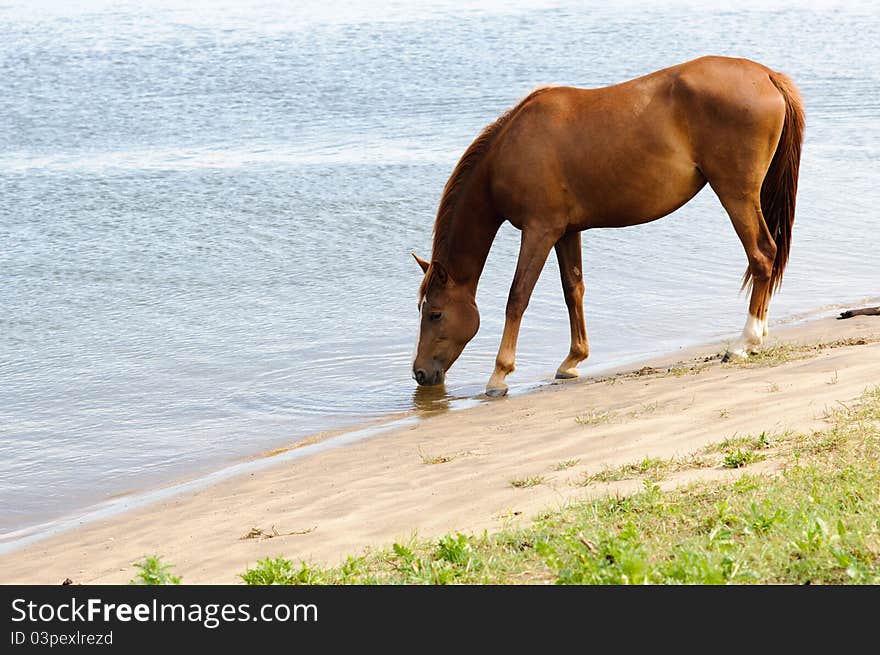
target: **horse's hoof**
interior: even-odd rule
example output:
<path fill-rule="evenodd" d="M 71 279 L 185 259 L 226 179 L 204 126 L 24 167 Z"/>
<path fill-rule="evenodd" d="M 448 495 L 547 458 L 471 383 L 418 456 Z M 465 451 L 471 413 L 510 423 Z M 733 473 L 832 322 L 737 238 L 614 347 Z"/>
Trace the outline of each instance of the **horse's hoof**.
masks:
<path fill-rule="evenodd" d="M 505 396 L 508 392 L 508 386 L 506 385 L 498 387 L 487 387 L 485 392 L 488 397 L 493 398 L 497 398 Z"/>
<path fill-rule="evenodd" d="M 740 349 L 736 350 L 727 350 L 723 356 L 720 362 L 725 363 L 739 361 L 744 361 L 748 360 L 748 352 L 744 349 Z"/>
<path fill-rule="evenodd" d="M 579 377 L 579 371 L 575 368 L 571 368 L 567 369 L 558 369 L 555 376 L 556 379 L 571 379 Z"/>

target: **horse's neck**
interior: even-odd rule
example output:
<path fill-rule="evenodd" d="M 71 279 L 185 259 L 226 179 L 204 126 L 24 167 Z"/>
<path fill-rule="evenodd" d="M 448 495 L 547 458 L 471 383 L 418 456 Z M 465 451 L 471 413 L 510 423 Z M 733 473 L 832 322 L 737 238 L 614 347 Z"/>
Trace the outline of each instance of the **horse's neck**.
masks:
<path fill-rule="evenodd" d="M 485 191 L 487 185 L 480 180 L 469 185 L 468 191 L 459 198 L 449 219 L 452 223 L 447 227 L 445 238 L 439 243 L 435 241 L 432 258 L 442 264 L 457 283 L 469 287 L 474 295 L 495 236 L 503 220 L 497 216 Z"/>

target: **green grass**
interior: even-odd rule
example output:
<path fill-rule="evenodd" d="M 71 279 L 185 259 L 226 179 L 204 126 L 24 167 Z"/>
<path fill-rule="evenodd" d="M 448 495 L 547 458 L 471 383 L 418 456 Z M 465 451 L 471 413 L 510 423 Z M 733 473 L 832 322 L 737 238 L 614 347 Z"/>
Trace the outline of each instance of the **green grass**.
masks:
<path fill-rule="evenodd" d="M 145 556 L 144 560 L 133 565 L 138 570 L 129 583 L 135 585 L 179 585 L 181 581 L 181 577 L 169 573 L 173 565 L 164 563 L 160 556 L 155 555 L 151 556 Z"/>
<path fill-rule="evenodd" d="M 642 478 L 658 481 L 673 473 L 685 470 L 718 466 L 726 468 L 741 468 L 755 462 L 763 460 L 767 457 L 754 451 L 763 450 L 782 443 L 791 436 L 789 432 L 774 436 L 772 444 L 765 431 L 755 437 L 751 435 L 735 436 L 705 447 L 698 452 L 685 457 L 662 458 L 646 457 L 639 461 L 612 468 L 607 468 L 592 474 L 587 474 L 579 484 L 585 486 L 596 483 L 603 483 Z M 723 457 L 712 457 L 719 454 Z"/>
<path fill-rule="evenodd" d="M 768 367 L 777 366 L 798 359 L 807 358 L 809 349 L 806 347 L 790 343 L 781 343 L 763 347 L 750 353 L 748 359 L 739 361 L 735 360 L 731 362 L 734 366 L 755 368 L 753 367 Z"/>
<path fill-rule="evenodd" d="M 614 468 L 606 468 L 594 474 L 585 476 L 581 484 L 586 485 L 594 483 L 611 482 L 631 479 L 650 474 L 657 478 L 662 476 L 674 466 L 674 460 L 646 457 L 639 461 Z"/>
<path fill-rule="evenodd" d="M 460 451 L 452 453 L 438 454 L 426 454 L 418 447 L 418 453 L 423 464 L 430 465 L 435 465 L 448 463 L 461 458 L 471 457 L 480 455 L 480 452 L 476 451 Z"/>
<path fill-rule="evenodd" d="M 580 459 L 570 459 L 561 461 L 554 465 L 553 470 L 557 471 L 561 471 L 569 469 L 575 466 L 579 463 Z"/>
<path fill-rule="evenodd" d="M 598 425 L 611 422 L 617 416 L 612 412 L 596 409 L 592 409 L 587 412 L 574 418 L 575 422 L 581 425 Z"/>
<path fill-rule="evenodd" d="M 456 455 L 421 455 L 422 463 L 428 465 L 434 465 L 446 463 L 450 462 L 456 459 Z"/>
<path fill-rule="evenodd" d="M 640 491 L 627 496 L 609 496 L 543 513 L 527 526 L 511 527 L 491 535 L 447 535 L 438 540 L 416 539 L 324 569 L 283 560 L 265 560 L 241 576 L 248 583 L 376 584 L 525 583 L 589 584 L 731 584 L 743 583 L 838 584 L 880 584 L 880 445 L 880 388 L 866 393 L 860 404 L 836 411 L 827 430 L 806 434 L 740 436 L 714 446 L 712 452 L 698 456 L 722 458 L 745 451 L 779 460 L 778 475 L 739 474 L 722 482 L 698 483 L 664 492 L 655 482 L 645 479 Z M 643 460 L 634 467 L 645 474 L 660 468 L 658 462 L 683 460 Z"/>
<path fill-rule="evenodd" d="M 680 377 L 687 375 L 696 375 L 708 369 L 712 365 L 707 363 L 708 364 L 681 364 L 670 367 L 666 370 L 665 376 Z"/>
<path fill-rule="evenodd" d="M 247 569 L 245 573 L 238 575 L 247 585 L 296 585 L 319 584 L 325 582 L 320 569 L 311 567 L 303 561 L 298 568 L 290 561 L 281 557 L 272 559 L 268 558 L 258 561 L 255 567 Z"/>
<path fill-rule="evenodd" d="M 430 455 L 423 453 L 419 445 L 418 450 L 422 463 L 428 465 L 436 465 L 450 462 L 456 459 L 459 455 L 459 453 L 452 454 Z"/>
<path fill-rule="evenodd" d="M 786 343 L 781 343 L 765 346 L 749 354 L 748 360 L 733 360 L 725 365 L 744 368 L 772 367 L 792 361 L 816 355 L 823 350 L 856 345 L 865 345 L 869 343 L 873 343 L 875 339 L 860 338 L 846 338 L 833 341 L 808 344 Z"/>
<path fill-rule="evenodd" d="M 789 439 L 792 435 L 787 432 L 772 436 L 772 442 L 766 431 L 757 436 L 747 435 L 730 437 L 718 443 L 708 445 L 700 451 L 703 454 L 721 453 L 728 454 L 734 450 L 746 449 L 749 450 L 761 450 L 769 448 L 773 445 Z"/>
<path fill-rule="evenodd" d="M 515 488 L 529 488 L 537 486 L 541 484 L 545 481 L 543 476 L 536 475 L 522 478 L 517 478 L 510 481 L 510 485 Z"/>
<path fill-rule="evenodd" d="M 759 454 L 752 450 L 745 450 L 739 449 L 725 455 L 723 461 L 724 468 L 740 468 L 761 460 L 765 459 L 765 456 Z"/>

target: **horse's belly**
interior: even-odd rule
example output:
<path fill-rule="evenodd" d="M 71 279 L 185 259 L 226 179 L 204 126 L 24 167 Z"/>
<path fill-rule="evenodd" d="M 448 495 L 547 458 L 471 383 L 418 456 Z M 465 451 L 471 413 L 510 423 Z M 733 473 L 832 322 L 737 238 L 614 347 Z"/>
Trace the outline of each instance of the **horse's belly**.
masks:
<path fill-rule="evenodd" d="M 692 199 L 707 183 L 700 170 L 687 159 L 683 158 L 676 161 L 654 162 L 642 162 L 642 166 L 628 174 L 616 175 L 614 181 L 593 179 L 586 182 L 581 198 L 571 216 L 573 229 L 583 229 L 607 227 L 623 227 L 651 222 L 671 213 Z"/>

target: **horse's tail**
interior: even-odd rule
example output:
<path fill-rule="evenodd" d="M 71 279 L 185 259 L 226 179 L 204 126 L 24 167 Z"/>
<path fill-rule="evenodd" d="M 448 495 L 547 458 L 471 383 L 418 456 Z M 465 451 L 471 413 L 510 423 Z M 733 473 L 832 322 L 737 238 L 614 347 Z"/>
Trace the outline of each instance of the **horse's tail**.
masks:
<path fill-rule="evenodd" d="M 788 77 L 778 72 L 770 72 L 770 78 L 785 100 L 786 110 L 783 128 L 776 150 L 762 185 L 760 199 L 763 216 L 777 247 L 771 275 L 769 294 L 775 292 L 780 285 L 789 256 L 795 211 L 800 159 L 805 120 L 802 102 L 798 90 Z M 743 288 L 751 285 L 751 271 L 747 269 L 743 282 Z"/>

